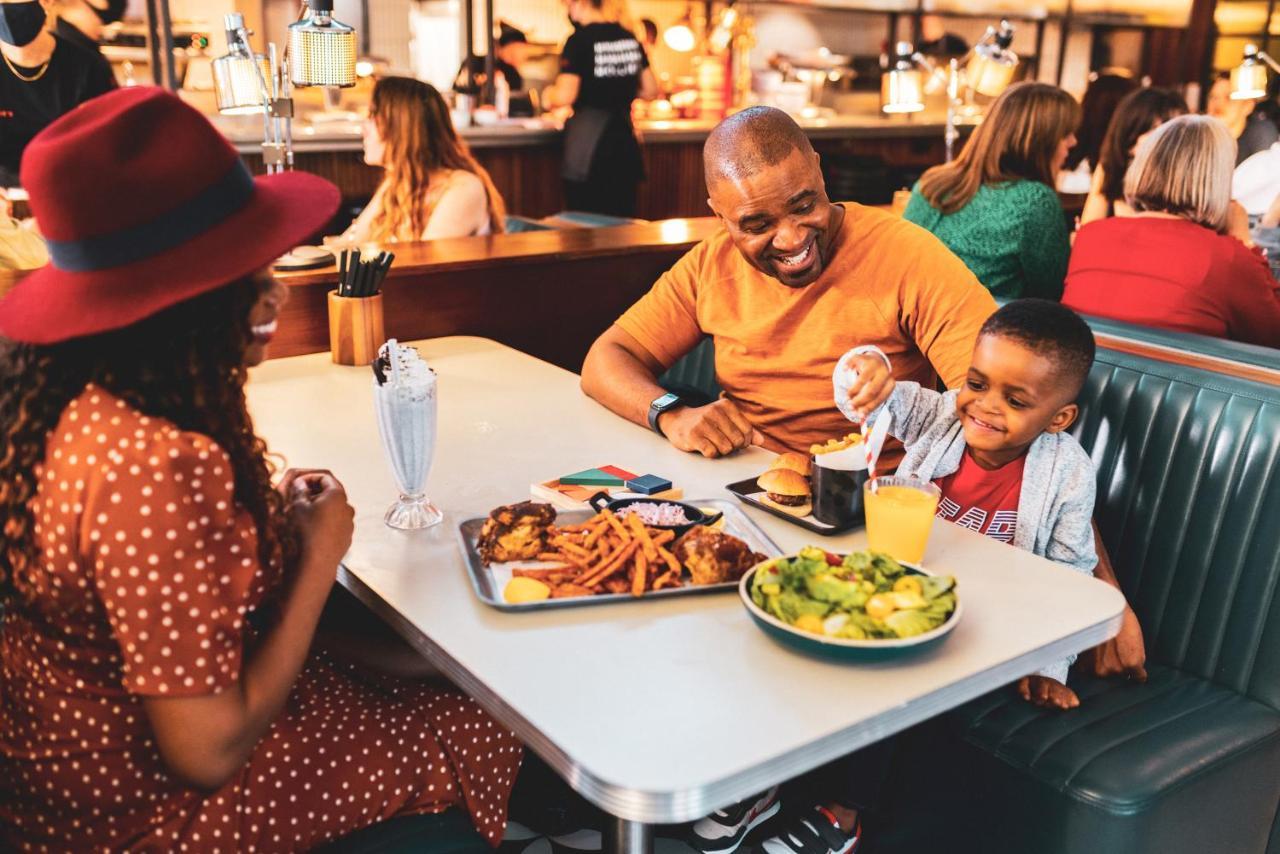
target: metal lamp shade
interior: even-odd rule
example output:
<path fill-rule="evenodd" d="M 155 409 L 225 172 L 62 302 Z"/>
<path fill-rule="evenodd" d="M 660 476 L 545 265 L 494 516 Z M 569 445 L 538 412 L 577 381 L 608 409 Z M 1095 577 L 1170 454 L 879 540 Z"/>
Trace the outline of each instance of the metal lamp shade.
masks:
<path fill-rule="evenodd" d="M 214 60 L 212 64 L 218 111 L 224 114 L 250 114 L 262 112 L 265 104 L 263 86 L 270 86 L 271 72 L 267 58 L 259 54 L 252 58 L 244 55 L 228 54 Z"/>
<path fill-rule="evenodd" d="M 326 86 L 347 87 L 355 85 L 357 79 L 356 68 L 357 47 L 355 29 L 326 17 L 312 17 L 289 26 L 289 55 L 291 80 L 295 86 Z"/>
<path fill-rule="evenodd" d="M 966 70 L 973 90 L 979 94 L 990 97 L 998 97 L 1012 82 L 1020 59 L 1011 51 L 994 46 L 984 46 L 977 48 Z"/>
<path fill-rule="evenodd" d="M 883 75 L 881 81 L 882 111 L 889 114 L 918 112 L 924 109 L 923 96 L 923 74 L 917 67 L 894 68 Z"/>
<path fill-rule="evenodd" d="M 1268 75 L 1267 67 L 1252 57 L 1247 57 L 1242 64 L 1234 68 L 1231 73 L 1231 98 L 1238 100 L 1256 99 L 1265 97 L 1267 93 Z"/>

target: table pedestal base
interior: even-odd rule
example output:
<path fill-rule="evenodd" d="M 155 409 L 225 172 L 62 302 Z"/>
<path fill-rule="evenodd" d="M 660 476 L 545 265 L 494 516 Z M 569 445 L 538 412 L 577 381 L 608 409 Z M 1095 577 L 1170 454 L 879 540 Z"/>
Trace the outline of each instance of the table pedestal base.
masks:
<path fill-rule="evenodd" d="M 647 824 L 611 817 L 605 827 L 603 843 L 604 854 L 653 854 L 653 827 Z"/>

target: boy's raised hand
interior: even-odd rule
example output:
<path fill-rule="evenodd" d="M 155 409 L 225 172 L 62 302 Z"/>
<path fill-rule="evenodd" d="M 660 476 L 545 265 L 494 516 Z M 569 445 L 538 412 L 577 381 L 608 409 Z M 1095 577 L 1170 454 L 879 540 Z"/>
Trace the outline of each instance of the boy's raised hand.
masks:
<path fill-rule="evenodd" d="M 845 367 L 852 375 L 849 387 L 848 396 L 855 420 L 864 421 L 872 412 L 889 398 L 895 386 L 895 381 L 883 357 L 875 353 L 850 356 Z"/>
<path fill-rule="evenodd" d="M 1078 707 L 1081 703 L 1074 691 L 1063 683 L 1048 677 L 1036 675 L 1021 678 L 1017 685 L 1017 690 L 1023 699 L 1037 706 L 1065 710 Z"/>

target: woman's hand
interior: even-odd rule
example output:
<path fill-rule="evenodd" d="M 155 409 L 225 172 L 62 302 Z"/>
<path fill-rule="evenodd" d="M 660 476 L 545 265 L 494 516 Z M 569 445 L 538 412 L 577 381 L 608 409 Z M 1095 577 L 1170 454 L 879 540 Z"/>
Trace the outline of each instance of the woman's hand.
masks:
<path fill-rule="evenodd" d="M 337 566 L 350 547 L 354 530 L 354 511 L 340 482 L 327 470 L 288 470 L 277 487 L 285 498 L 286 512 L 296 527 L 302 540 L 302 558 L 300 568 L 300 579 L 312 580 L 328 589 L 335 579 Z"/>

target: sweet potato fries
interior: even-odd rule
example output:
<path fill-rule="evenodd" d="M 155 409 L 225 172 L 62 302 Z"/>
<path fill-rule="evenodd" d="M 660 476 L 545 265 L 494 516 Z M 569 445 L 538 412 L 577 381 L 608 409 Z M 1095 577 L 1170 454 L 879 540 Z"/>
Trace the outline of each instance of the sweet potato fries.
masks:
<path fill-rule="evenodd" d="M 673 531 L 646 527 L 634 514 L 623 520 L 607 509 L 583 523 L 561 527 L 552 526 L 547 540 L 548 550 L 537 555 L 538 560 L 552 562 L 554 566 L 532 569 L 513 569 L 513 576 L 536 578 L 551 586 L 553 599 L 607 593 L 628 593 L 638 597 L 649 591 L 682 586 L 683 567 L 669 548 L 674 538 Z"/>

